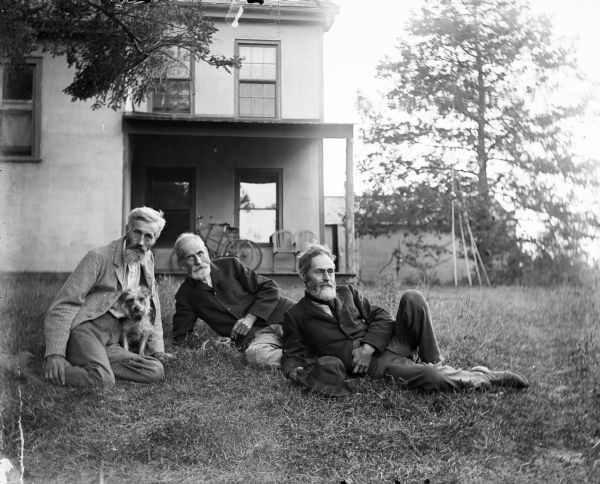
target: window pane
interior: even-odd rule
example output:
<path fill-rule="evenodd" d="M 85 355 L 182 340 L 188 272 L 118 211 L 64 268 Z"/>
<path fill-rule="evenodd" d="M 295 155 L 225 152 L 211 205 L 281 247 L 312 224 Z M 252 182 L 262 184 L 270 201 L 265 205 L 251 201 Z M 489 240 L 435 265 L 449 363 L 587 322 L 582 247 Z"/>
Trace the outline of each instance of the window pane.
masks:
<path fill-rule="evenodd" d="M 163 90 L 155 91 L 153 98 L 153 110 L 157 112 L 173 112 L 190 113 L 190 100 L 191 88 L 189 79 L 182 80 L 168 79 L 163 86 Z"/>
<path fill-rule="evenodd" d="M 240 45 L 239 48 L 239 56 L 245 58 L 245 60 L 249 62 L 251 59 L 251 47 L 249 46 Z"/>
<path fill-rule="evenodd" d="M 263 102 L 263 113 L 264 117 L 275 117 L 275 103 L 273 99 L 264 99 Z"/>
<path fill-rule="evenodd" d="M 256 98 L 262 98 L 264 95 L 264 88 L 262 84 L 252 84 L 251 97 Z"/>
<path fill-rule="evenodd" d="M 262 79 L 264 76 L 264 65 L 262 64 L 252 64 L 251 67 L 251 76 L 250 74 L 251 79 Z"/>
<path fill-rule="evenodd" d="M 172 57 L 176 59 L 176 61 L 173 61 L 169 67 L 167 73 L 167 78 L 190 79 L 190 66 L 191 60 L 189 52 L 185 49 L 178 47 L 169 49 L 169 52 Z"/>
<path fill-rule="evenodd" d="M 26 155 L 31 156 L 33 153 L 32 147 L 33 135 L 33 130 L 32 111 L 7 111 L 1 112 L 0 121 L 0 146 L 2 146 L 2 153 L 6 155 Z"/>
<path fill-rule="evenodd" d="M 178 207 L 176 208 L 191 207 L 191 183 L 188 181 L 162 181 L 152 180 L 151 186 L 153 205 L 162 209 Z"/>
<path fill-rule="evenodd" d="M 190 210 L 180 209 L 162 209 L 167 222 L 160 236 L 159 241 L 161 246 L 172 246 L 179 235 L 184 232 L 190 232 L 191 229 L 190 224 Z"/>
<path fill-rule="evenodd" d="M 264 97 L 267 98 L 274 99 L 275 97 L 275 85 L 273 84 L 264 84 Z"/>
<path fill-rule="evenodd" d="M 21 67 L 5 67 L 3 71 L 2 98 L 4 100 L 33 100 L 33 90 L 34 66 L 23 66 Z"/>
<path fill-rule="evenodd" d="M 166 226 L 157 242 L 157 247 L 172 247 L 176 237 L 183 232 L 193 229 L 193 223 L 195 212 L 194 199 L 195 169 L 175 168 L 147 168 L 147 174 L 148 182 L 146 196 L 146 205 L 164 211 L 167 222 Z M 169 159 L 168 163 L 173 163 Z"/>
<path fill-rule="evenodd" d="M 239 54 L 244 57 L 243 66 L 239 72 L 239 116 L 267 117 L 276 117 L 276 111 L 277 54 L 277 46 L 252 46 L 239 46 Z M 259 82 L 261 81 L 274 81 L 272 82 Z"/>
<path fill-rule="evenodd" d="M 252 95 L 252 85 L 247 83 L 240 83 L 240 96 L 243 97 L 251 97 Z"/>
<path fill-rule="evenodd" d="M 277 185 L 275 181 L 271 182 L 262 183 L 254 182 L 240 182 L 240 209 L 276 208 L 277 202 Z"/>
<path fill-rule="evenodd" d="M 240 106 L 239 111 L 240 116 L 276 117 L 275 85 L 270 83 L 250 83 L 240 82 L 240 97 L 239 102 Z"/>
<path fill-rule="evenodd" d="M 268 47 L 264 48 L 264 61 L 265 63 L 276 64 L 276 47 L 272 46 L 274 47 Z"/>
<path fill-rule="evenodd" d="M 245 79 L 250 79 L 250 64 L 247 64 L 246 61 L 242 61 L 242 64 L 239 70 L 239 78 L 240 80 Z"/>
<path fill-rule="evenodd" d="M 262 117 L 263 115 L 263 100 L 254 98 L 252 100 L 252 107 L 251 112 L 252 110 L 252 115 Z"/>
<path fill-rule="evenodd" d="M 240 101 L 240 115 L 243 116 L 251 116 L 252 114 L 251 109 L 252 103 L 250 98 L 241 98 Z"/>
<path fill-rule="evenodd" d="M 264 61 L 264 47 L 258 46 L 253 46 L 251 49 L 251 57 L 250 59 L 252 63 L 263 63 Z"/>
<path fill-rule="evenodd" d="M 261 78 L 265 80 L 275 80 L 276 78 L 276 66 L 273 64 L 265 64 Z"/>
<path fill-rule="evenodd" d="M 276 229 L 276 210 L 240 210 L 240 237 L 251 240 L 255 242 L 269 242 L 269 237 Z"/>

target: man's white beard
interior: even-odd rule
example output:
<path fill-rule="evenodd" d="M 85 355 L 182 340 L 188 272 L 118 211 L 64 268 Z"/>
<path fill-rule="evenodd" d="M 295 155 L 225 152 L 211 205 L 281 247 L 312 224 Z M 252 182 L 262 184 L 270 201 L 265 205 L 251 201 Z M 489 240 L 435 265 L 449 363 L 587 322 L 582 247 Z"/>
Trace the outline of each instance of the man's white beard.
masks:
<path fill-rule="evenodd" d="M 306 287 L 307 292 L 314 297 L 320 300 L 324 301 L 328 301 L 332 300 L 336 298 L 336 286 L 334 282 L 330 283 L 332 285 L 321 285 L 311 282 L 309 282 Z"/>
<path fill-rule="evenodd" d="M 129 264 L 141 262 L 144 258 L 146 254 L 138 249 L 126 248 L 125 251 L 124 257 L 126 264 Z"/>
<path fill-rule="evenodd" d="M 191 275 L 192 279 L 202 281 L 208 284 L 210 284 L 211 280 L 210 275 L 210 267 L 206 268 L 203 268 L 192 270 Z"/>

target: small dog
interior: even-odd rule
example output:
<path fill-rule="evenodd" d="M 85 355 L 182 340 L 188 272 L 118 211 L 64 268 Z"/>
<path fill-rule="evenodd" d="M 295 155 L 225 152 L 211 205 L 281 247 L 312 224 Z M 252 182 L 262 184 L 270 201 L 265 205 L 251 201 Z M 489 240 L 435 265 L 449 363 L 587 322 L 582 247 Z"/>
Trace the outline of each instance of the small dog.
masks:
<path fill-rule="evenodd" d="M 119 299 L 120 310 L 123 315 L 121 322 L 120 344 L 127 352 L 133 343 L 138 342 L 138 348 L 137 353 L 143 356 L 148 339 L 153 329 L 154 311 L 151 303 L 150 290 L 143 286 L 133 289 L 129 289 L 123 292 Z"/>

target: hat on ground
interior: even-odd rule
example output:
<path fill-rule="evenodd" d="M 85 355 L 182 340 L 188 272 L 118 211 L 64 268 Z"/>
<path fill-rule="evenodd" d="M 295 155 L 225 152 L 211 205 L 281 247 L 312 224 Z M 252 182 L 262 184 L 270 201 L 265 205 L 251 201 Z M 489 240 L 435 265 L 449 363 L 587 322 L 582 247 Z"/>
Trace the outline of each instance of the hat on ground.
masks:
<path fill-rule="evenodd" d="M 345 383 L 346 375 L 346 370 L 344 364 L 339 358 L 331 356 L 325 356 L 317 359 L 311 367 L 309 372 L 299 374 L 298 379 L 300 383 L 314 391 L 323 395 L 331 397 L 337 397 L 346 396 L 351 393 L 349 386 Z"/>

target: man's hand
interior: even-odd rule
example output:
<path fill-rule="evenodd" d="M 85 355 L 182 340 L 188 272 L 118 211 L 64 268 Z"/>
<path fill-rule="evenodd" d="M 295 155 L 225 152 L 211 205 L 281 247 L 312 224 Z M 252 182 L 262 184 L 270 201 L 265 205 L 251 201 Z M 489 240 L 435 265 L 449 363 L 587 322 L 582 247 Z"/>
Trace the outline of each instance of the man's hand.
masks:
<path fill-rule="evenodd" d="M 165 352 L 157 352 L 151 355 L 153 357 L 157 359 L 162 362 L 160 363 L 165 363 L 169 360 L 176 358 L 174 357 L 176 356 L 171 353 Z"/>
<path fill-rule="evenodd" d="M 375 348 L 369 344 L 363 343 L 357 348 L 353 350 L 353 366 L 354 364 L 353 373 L 356 374 L 364 374 L 368 370 Z"/>
<path fill-rule="evenodd" d="M 248 314 L 247 315 L 237 320 L 232 330 L 231 336 L 234 340 L 235 338 L 247 335 L 250 330 L 253 326 L 257 318 L 254 314 Z"/>
<path fill-rule="evenodd" d="M 54 385 L 65 385 L 65 368 L 73 366 L 68 362 L 64 356 L 60 355 L 51 355 L 46 358 L 44 366 L 44 378 Z"/>
<path fill-rule="evenodd" d="M 298 376 L 300 372 L 304 371 L 304 368 L 302 367 L 296 367 L 289 372 L 288 377 L 290 380 L 296 383 L 300 382 Z"/>

